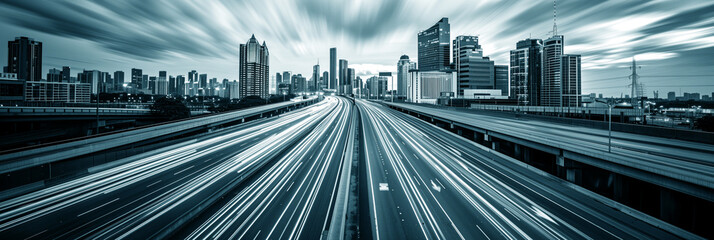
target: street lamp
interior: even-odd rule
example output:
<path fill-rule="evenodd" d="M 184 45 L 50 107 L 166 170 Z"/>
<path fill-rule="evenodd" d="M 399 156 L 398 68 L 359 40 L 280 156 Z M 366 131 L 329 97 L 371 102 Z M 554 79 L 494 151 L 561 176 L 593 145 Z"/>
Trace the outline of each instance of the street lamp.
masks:
<path fill-rule="evenodd" d="M 611 132 L 612 117 L 611 119 L 612 113 L 612 103 L 599 100 L 596 99 L 597 103 L 598 102 L 604 103 L 608 105 L 608 152 L 611 153 Z"/>

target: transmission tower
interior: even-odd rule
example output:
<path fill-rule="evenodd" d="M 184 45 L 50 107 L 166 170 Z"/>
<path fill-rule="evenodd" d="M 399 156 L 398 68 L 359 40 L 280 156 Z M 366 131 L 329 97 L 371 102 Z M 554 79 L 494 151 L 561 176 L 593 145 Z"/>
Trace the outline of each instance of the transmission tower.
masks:
<path fill-rule="evenodd" d="M 631 79 L 631 84 L 627 85 L 632 88 L 631 89 L 631 102 L 633 106 L 637 104 L 637 99 L 639 99 L 644 95 L 643 86 L 643 85 L 638 82 L 639 78 L 640 78 L 638 74 L 637 73 L 637 69 L 642 67 L 637 66 L 635 58 L 633 57 L 632 61 L 632 65 L 630 68 L 632 72 L 630 76 L 629 74 L 629 79 Z"/>

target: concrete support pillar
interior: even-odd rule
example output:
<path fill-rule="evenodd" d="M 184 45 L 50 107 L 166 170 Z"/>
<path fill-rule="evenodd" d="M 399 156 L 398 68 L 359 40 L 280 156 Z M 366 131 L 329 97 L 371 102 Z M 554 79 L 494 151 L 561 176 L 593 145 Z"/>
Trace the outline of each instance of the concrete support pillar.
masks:
<path fill-rule="evenodd" d="M 461 129 L 457 129 L 457 133 L 459 136 L 463 136 L 463 131 Z M 453 123 L 452 126 L 453 128 Z"/>
<path fill-rule="evenodd" d="M 514 155 L 516 159 L 523 161 L 522 152 L 522 146 L 516 143 L 513 143 L 514 147 Z"/>

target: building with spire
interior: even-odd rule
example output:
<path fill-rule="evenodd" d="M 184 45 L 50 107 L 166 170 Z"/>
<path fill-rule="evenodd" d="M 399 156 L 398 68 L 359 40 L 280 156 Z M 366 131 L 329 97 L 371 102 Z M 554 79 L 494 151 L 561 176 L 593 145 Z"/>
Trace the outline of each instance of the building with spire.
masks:
<path fill-rule="evenodd" d="M 248 42 L 240 45 L 240 70 L 239 77 L 240 97 L 253 96 L 258 96 L 262 98 L 269 98 L 269 52 L 265 42 L 261 45 L 257 40 L 253 34 Z"/>

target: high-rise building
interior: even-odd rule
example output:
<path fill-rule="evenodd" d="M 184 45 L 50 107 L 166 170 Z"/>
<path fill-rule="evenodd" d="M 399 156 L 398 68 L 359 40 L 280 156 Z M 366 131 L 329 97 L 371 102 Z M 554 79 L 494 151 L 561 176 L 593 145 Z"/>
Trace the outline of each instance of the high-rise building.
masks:
<path fill-rule="evenodd" d="M 422 31 L 418 33 L 418 69 L 421 71 L 436 71 L 448 69 L 450 66 L 449 48 L 450 49 L 449 43 L 450 39 L 450 26 L 448 22 L 448 18 L 443 18 L 434 25 L 426 30 Z"/>
<path fill-rule="evenodd" d="M 217 79 L 218 78 L 211 78 L 209 81 L 207 89 L 209 90 L 207 91 L 209 96 L 218 96 L 219 89 L 218 90 L 216 89 L 221 87 L 219 85 Z"/>
<path fill-rule="evenodd" d="M 542 57 L 543 43 L 541 39 L 526 39 L 519 41 L 516 45 L 516 49 L 510 51 L 510 97 L 517 100 L 519 105 L 525 105 L 536 106 L 540 105 L 540 98 L 542 62 Z"/>
<path fill-rule="evenodd" d="M 142 84 L 142 78 L 143 72 L 142 74 L 142 69 L 132 68 L 131 71 L 131 83 L 132 88 L 137 89 L 142 89 L 144 88 Z"/>
<path fill-rule="evenodd" d="M 148 90 L 149 90 L 151 94 L 158 94 L 157 89 L 157 77 L 155 76 L 149 76 L 148 85 L 149 86 Z"/>
<path fill-rule="evenodd" d="M 581 93 L 581 55 L 565 54 L 561 56 L 561 91 L 560 89 L 561 97 L 561 105 L 564 107 L 580 107 L 582 102 Z"/>
<path fill-rule="evenodd" d="M 293 74 L 289 71 L 284 71 L 282 75 L 282 83 L 287 84 L 292 84 L 291 81 L 291 74 Z"/>
<path fill-rule="evenodd" d="M 240 92 L 239 84 L 236 80 L 228 82 L 228 83 L 226 87 L 226 97 L 230 99 L 235 99 L 240 98 L 239 92 Z"/>
<path fill-rule="evenodd" d="M 545 40 L 543 50 L 543 73 L 541 89 L 541 106 L 546 106 L 561 107 L 561 82 L 562 78 L 561 73 L 561 56 L 563 55 L 564 37 L 561 35 L 556 35 Z"/>
<path fill-rule="evenodd" d="M 276 79 L 276 84 L 278 84 L 278 85 L 282 83 L 283 79 L 281 74 L 280 72 L 276 72 L 275 81 Z"/>
<path fill-rule="evenodd" d="M 114 84 L 115 82 L 114 89 L 116 91 L 125 91 L 124 86 L 124 80 L 125 80 L 123 71 L 115 71 L 114 74 Z"/>
<path fill-rule="evenodd" d="M 337 92 L 340 94 L 346 94 L 349 83 L 348 80 L 348 61 L 344 59 L 340 59 L 339 62 L 339 74 L 338 85 L 337 83 L 338 88 Z"/>
<path fill-rule="evenodd" d="M 323 83 L 322 81 L 321 85 L 321 89 L 324 89 L 329 88 L 329 75 L 328 71 L 324 71 L 322 74 Z"/>
<path fill-rule="evenodd" d="M 141 89 L 146 90 L 150 89 L 149 88 L 149 76 L 147 74 L 143 74 L 142 77 L 141 83 L 142 87 Z"/>
<path fill-rule="evenodd" d="M 457 75 L 457 82 L 458 90 L 456 94 L 463 97 L 464 89 L 494 89 L 496 84 L 495 81 L 495 64 L 487 57 L 483 57 L 483 52 L 479 43 L 477 36 L 459 36 L 453 40 L 454 64 Z"/>
<path fill-rule="evenodd" d="M 183 75 L 179 75 L 177 76 L 176 77 L 176 95 L 183 96 L 187 94 L 186 87 L 186 80 L 184 76 Z"/>
<path fill-rule="evenodd" d="M 156 88 L 155 94 L 157 94 L 166 95 L 168 92 L 168 82 L 167 75 L 166 71 L 159 71 L 159 75 L 155 83 L 155 90 Z M 163 86 L 163 88 L 159 88 L 159 85 Z M 162 89 L 165 88 L 167 89 Z"/>
<path fill-rule="evenodd" d="M 411 62 L 407 55 L 402 55 L 399 60 L 397 66 L 397 91 L 396 95 L 399 97 L 405 97 L 407 89 L 407 81 L 409 77 L 409 70 L 416 68 L 415 63 Z"/>
<path fill-rule="evenodd" d="M 71 75 L 70 67 L 68 66 L 63 66 L 62 69 L 61 73 L 61 77 L 60 81 L 62 82 L 66 82 L 67 83 L 72 82 L 71 80 L 70 73 Z"/>
<path fill-rule="evenodd" d="M 345 94 L 354 94 L 354 87 L 358 86 L 359 85 L 355 83 L 355 69 L 353 68 L 348 68 L 347 75 L 347 80 L 349 84 L 349 88 L 346 90 L 349 91 Z"/>
<path fill-rule="evenodd" d="M 46 79 L 49 82 L 61 82 L 61 70 L 59 70 L 55 68 L 52 69 L 51 68 L 47 74 Z"/>
<path fill-rule="evenodd" d="M 312 77 L 312 81 L 310 82 L 310 86 L 308 87 L 309 91 L 314 92 L 319 90 L 319 84 L 318 84 L 320 76 L 320 66 L 318 61 L 318 64 L 314 65 L 313 68 Z"/>
<path fill-rule="evenodd" d="M 507 65 L 494 65 L 494 75 L 495 79 L 494 83 L 495 83 L 494 89 L 500 89 L 501 91 L 501 95 L 504 96 L 509 96 L 509 66 Z"/>
<path fill-rule="evenodd" d="M 93 94 L 98 94 L 100 90 L 99 89 L 101 86 L 102 81 L 103 83 L 103 77 L 100 71 L 96 70 L 84 70 L 82 74 L 78 74 L 78 80 L 82 83 L 90 84 L 90 93 Z"/>
<path fill-rule="evenodd" d="M 187 93 L 190 96 L 197 96 L 198 94 L 198 74 L 196 70 L 192 70 L 192 71 L 188 73 Z"/>
<path fill-rule="evenodd" d="M 207 96 L 209 92 L 208 93 L 209 88 L 208 85 L 208 81 L 207 74 L 201 74 L 199 75 L 198 88 L 198 95 L 201 96 Z"/>
<path fill-rule="evenodd" d="M 334 48 L 330 48 L 330 66 L 329 81 L 328 88 L 331 89 L 338 90 L 338 84 L 336 79 L 337 77 L 337 48 L 333 47 Z"/>
<path fill-rule="evenodd" d="M 246 44 L 240 44 L 240 97 L 253 96 L 258 96 L 262 98 L 269 98 L 269 51 L 264 41 L 261 46 L 253 35 Z"/>
<path fill-rule="evenodd" d="M 178 85 L 177 84 L 177 80 L 175 76 L 169 75 L 168 80 L 168 94 L 171 95 L 177 95 L 177 89 Z"/>
<path fill-rule="evenodd" d="M 42 70 L 42 42 L 36 41 L 34 39 L 25 37 L 16 37 L 14 41 L 8 41 L 8 64 L 5 70 L 8 73 L 16 73 L 18 80 L 35 81 L 40 81 L 42 76 L 41 74 Z"/>

